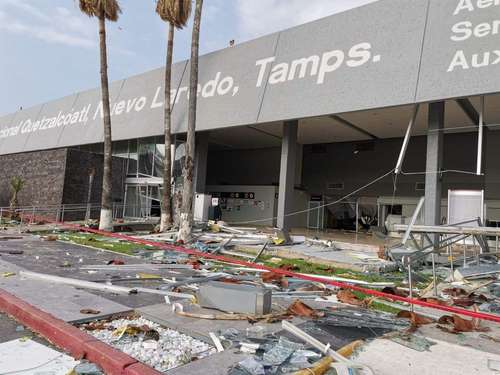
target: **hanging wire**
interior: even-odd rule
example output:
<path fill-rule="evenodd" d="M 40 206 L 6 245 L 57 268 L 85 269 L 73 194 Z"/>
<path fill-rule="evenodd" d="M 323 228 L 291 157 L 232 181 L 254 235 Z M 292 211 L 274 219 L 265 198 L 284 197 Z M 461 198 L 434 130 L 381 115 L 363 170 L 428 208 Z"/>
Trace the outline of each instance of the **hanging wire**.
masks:
<path fill-rule="evenodd" d="M 390 175 L 395 171 L 395 167 L 386 173 L 376 178 L 368 183 L 337 200 L 333 202 L 324 204 L 313 208 L 292 212 L 284 215 L 284 217 L 288 217 L 320 209 L 326 207 L 334 205 L 339 203 L 353 195 L 363 190 Z M 238 224 L 248 224 L 262 222 L 277 219 L 277 215 L 269 218 L 238 222 L 232 222 L 233 225 Z"/>

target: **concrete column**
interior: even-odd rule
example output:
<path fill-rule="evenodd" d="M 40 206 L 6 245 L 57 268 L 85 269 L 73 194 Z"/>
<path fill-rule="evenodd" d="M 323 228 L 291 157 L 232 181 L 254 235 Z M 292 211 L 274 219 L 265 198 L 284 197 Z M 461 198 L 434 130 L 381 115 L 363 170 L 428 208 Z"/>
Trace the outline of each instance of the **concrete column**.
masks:
<path fill-rule="evenodd" d="M 445 110 L 445 102 L 435 102 L 429 104 L 427 141 L 426 162 L 425 193 L 425 225 L 439 225 L 441 220 L 442 179 L 441 174 L 435 172 L 441 170 L 443 157 L 443 134 Z"/>
<path fill-rule="evenodd" d="M 296 120 L 284 122 L 283 127 L 283 133 L 281 154 L 280 174 L 277 219 L 277 227 L 285 231 L 289 229 L 290 217 L 286 217 L 285 215 L 293 211 L 293 199 L 295 180 L 297 149 L 297 141 L 298 121 Z"/>
<path fill-rule="evenodd" d="M 301 144 L 297 144 L 296 168 L 295 173 L 295 185 L 298 186 L 302 185 L 302 179 L 303 159 L 303 145 Z"/>
<path fill-rule="evenodd" d="M 206 181 L 207 170 L 208 148 L 208 143 L 209 135 L 206 131 L 205 133 L 197 133 L 196 136 L 195 159 L 194 174 L 194 193 L 205 193 Z"/>

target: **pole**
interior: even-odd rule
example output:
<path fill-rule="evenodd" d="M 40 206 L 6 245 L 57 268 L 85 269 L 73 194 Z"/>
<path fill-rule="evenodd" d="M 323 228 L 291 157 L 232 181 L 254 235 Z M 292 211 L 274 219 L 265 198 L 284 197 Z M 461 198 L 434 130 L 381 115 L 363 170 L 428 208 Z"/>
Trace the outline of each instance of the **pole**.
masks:
<path fill-rule="evenodd" d="M 480 112 L 479 117 L 478 132 L 478 136 L 477 159 L 477 168 L 476 173 L 477 175 L 481 175 L 482 165 L 482 159 L 483 137 L 483 133 L 484 117 L 485 97 L 481 95 L 480 102 Z"/>
<path fill-rule="evenodd" d="M 408 274 L 409 292 L 409 297 L 412 301 L 413 297 L 412 284 L 411 264 L 411 260 L 409 259 L 408 259 Z M 414 305 L 412 304 L 410 304 L 412 313 L 414 310 Z"/>
<path fill-rule="evenodd" d="M 435 257 L 435 253 L 433 252 L 431 256 L 432 260 L 433 278 L 433 282 L 434 296 L 437 296 L 437 281 L 436 272 Z"/>
<path fill-rule="evenodd" d="M 358 200 L 357 198 L 355 207 L 356 209 L 356 233 L 358 233 L 359 229 L 359 198 Z"/>
<path fill-rule="evenodd" d="M 405 245 L 409 238 L 413 227 L 414 226 L 425 201 L 425 197 L 421 197 L 413 214 L 412 217 L 401 242 L 404 246 Z"/>
<path fill-rule="evenodd" d="M 402 166 L 411 135 L 412 128 L 413 126 L 416 121 L 417 113 L 418 115 L 419 104 L 415 104 L 413 114 L 412 116 L 408 126 L 400 153 L 397 162 L 395 169 L 395 173 L 396 175 L 400 173 L 402 168 Z"/>

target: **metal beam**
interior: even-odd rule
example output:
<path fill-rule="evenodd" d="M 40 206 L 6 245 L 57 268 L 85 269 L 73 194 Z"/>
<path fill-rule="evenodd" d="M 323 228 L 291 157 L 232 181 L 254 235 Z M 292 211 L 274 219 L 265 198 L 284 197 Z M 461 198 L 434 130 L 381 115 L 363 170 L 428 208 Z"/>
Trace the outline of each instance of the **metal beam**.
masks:
<path fill-rule="evenodd" d="M 330 115 L 329 117 L 334 120 L 354 130 L 375 140 L 379 139 L 378 137 L 371 133 L 346 120 L 341 117 L 337 115 Z"/>
<path fill-rule="evenodd" d="M 478 176 L 481 175 L 482 171 L 483 147 L 483 138 L 484 130 L 483 132 L 484 122 L 485 100 L 485 96 L 481 96 L 480 103 L 480 111 L 478 123 L 478 136 L 477 159 L 477 168 L 476 173 Z"/>
<path fill-rule="evenodd" d="M 465 98 L 456 99 L 457 103 L 470 120 L 475 124 L 479 124 L 479 120 L 480 116 L 479 114 L 469 99 Z"/>
<path fill-rule="evenodd" d="M 417 116 L 419 108 L 419 104 L 416 104 L 414 107 L 412 116 L 409 123 L 403 142 L 403 143 L 398 159 L 395 169 L 395 173 L 396 175 L 400 173 L 406 152 L 407 148 L 411 135 L 412 129 L 416 121 Z"/>
<path fill-rule="evenodd" d="M 425 233 L 448 234 L 458 234 L 473 235 L 500 236 L 500 228 L 492 227 L 478 227 L 456 226 L 445 226 L 423 225 L 414 225 L 411 229 L 411 233 Z M 408 228 L 408 224 L 394 224 L 394 230 L 400 232 L 405 232 Z"/>

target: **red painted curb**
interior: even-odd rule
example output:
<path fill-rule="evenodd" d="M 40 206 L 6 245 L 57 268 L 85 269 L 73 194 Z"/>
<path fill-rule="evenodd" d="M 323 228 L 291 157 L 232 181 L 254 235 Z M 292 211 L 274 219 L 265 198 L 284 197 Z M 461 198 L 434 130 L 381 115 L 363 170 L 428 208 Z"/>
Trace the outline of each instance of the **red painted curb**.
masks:
<path fill-rule="evenodd" d="M 141 374 L 150 375 L 161 375 L 161 373 L 139 362 L 135 359 L 120 351 L 100 341 L 83 331 L 31 305 L 19 298 L 0 288 L 0 310 L 12 316 L 18 321 L 41 335 L 55 345 L 68 352 L 77 359 L 85 358 L 97 364 L 104 370 L 106 374 L 115 375 L 137 375 Z"/>
<path fill-rule="evenodd" d="M 154 375 L 158 374 L 158 372 L 150 367 L 147 366 L 142 363 L 136 363 L 127 367 L 124 372 L 123 375 Z"/>
<path fill-rule="evenodd" d="M 137 363 L 137 360 L 120 351 L 115 349 L 101 341 L 91 341 L 83 344 L 86 355 L 86 359 L 97 364 L 109 375 L 121 375 L 125 373 L 125 369 L 129 366 Z M 154 374 L 160 374 L 152 369 Z M 91 336 L 93 340 L 97 340 Z"/>

